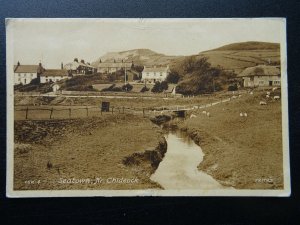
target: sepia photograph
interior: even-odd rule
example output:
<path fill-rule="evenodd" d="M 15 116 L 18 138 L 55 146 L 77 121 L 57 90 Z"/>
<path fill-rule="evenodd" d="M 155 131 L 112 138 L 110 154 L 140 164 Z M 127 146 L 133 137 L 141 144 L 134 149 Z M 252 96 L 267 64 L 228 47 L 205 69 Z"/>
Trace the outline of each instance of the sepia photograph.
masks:
<path fill-rule="evenodd" d="M 287 77 L 286 22 L 284 18 L 196 19 L 53 19 L 18 19 L 10 18 L 6 20 L 7 102 L 7 182 L 6 189 L 8 197 L 118 196 L 290 196 L 290 189 Z"/>

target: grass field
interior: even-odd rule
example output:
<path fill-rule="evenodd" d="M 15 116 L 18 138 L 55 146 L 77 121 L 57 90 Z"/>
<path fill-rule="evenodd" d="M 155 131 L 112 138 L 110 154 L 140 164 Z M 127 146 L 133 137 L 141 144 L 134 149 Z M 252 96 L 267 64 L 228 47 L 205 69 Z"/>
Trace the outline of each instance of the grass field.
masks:
<path fill-rule="evenodd" d="M 283 188 L 283 153 L 282 138 L 281 101 L 269 100 L 265 98 L 265 92 L 262 91 L 253 93 L 255 95 L 244 94 L 241 98 L 212 107 L 208 111 L 211 113 L 209 118 L 201 112 L 189 112 L 197 116 L 190 118 L 179 124 L 180 128 L 187 131 L 201 147 L 205 154 L 203 162 L 199 165 L 199 169 L 203 170 L 225 185 L 233 186 L 240 189 L 279 189 Z M 267 105 L 259 105 L 261 100 L 267 101 Z M 240 112 L 247 113 L 247 117 L 240 117 Z M 262 182 L 260 181 L 267 178 L 268 182 Z"/>
<path fill-rule="evenodd" d="M 14 190 L 49 190 L 72 189 L 104 189 L 109 190 L 126 189 L 126 190 L 135 189 L 160 188 L 157 184 L 150 181 L 149 176 L 154 172 L 150 161 L 140 166 L 125 166 L 122 160 L 134 153 L 142 153 L 148 149 L 153 149 L 158 145 L 158 141 L 162 135 L 158 127 L 152 124 L 150 121 L 139 116 L 132 116 L 126 117 L 123 115 L 116 116 L 106 115 L 100 118 L 64 120 L 16 121 L 15 126 L 14 178 Z M 60 179 L 103 179 L 103 183 L 60 183 Z M 110 178 L 138 179 L 136 183 L 110 183 L 104 182 Z"/>

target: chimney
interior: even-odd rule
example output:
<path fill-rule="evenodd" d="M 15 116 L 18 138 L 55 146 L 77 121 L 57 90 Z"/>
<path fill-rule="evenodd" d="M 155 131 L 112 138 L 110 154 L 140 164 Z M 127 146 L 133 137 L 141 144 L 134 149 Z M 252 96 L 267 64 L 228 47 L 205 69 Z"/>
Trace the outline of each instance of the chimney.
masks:
<path fill-rule="evenodd" d="M 100 63 L 102 63 L 101 58 L 99 62 Z"/>
<path fill-rule="evenodd" d="M 81 63 L 85 64 L 85 62 L 82 58 L 81 61 Z"/>
<path fill-rule="evenodd" d="M 74 58 L 74 62 L 78 62 L 78 58 Z"/>
<path fill-rule="evenodd" d="M 116 60 L 114 58 L 114 63 L 116 63 Z"/>
<path fill-rule="evenodd" d="M 61 69 L 63 69 L 63 61 L 61 64 Z"/>
<path fill-rule="evenodd" d="M 20 62 L 18 61 L 17 65 L 20 66 Z"/>

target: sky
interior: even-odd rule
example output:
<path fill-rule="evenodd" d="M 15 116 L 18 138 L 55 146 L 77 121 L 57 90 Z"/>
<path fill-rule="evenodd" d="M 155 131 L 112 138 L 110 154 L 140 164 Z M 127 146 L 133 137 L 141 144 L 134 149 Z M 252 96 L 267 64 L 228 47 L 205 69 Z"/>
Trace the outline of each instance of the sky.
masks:
<path fill-rule="evenodd" d="M 147 48 L 159 53 L 170 55 L 191 55 L 235 42 L 254 41 L 260 41 L 278 43 L 282 40 L 282 33 L 283 20 L 277 19 L 11 19 L 6 22 L 8 37 L 12 39 L 12 49 L 7 49 L 7 51 L 12 51 L 14 64 L 20 61 L 21 64 L 37 64 L 41 61 L 45 68 L 60 68 L 62 62 L 65 64 L 74 60 L 74 58 L 83 59 L 87 62 L 93 62 L 103 55 L 108 52 L 115 52 L 141 48 Z"/>

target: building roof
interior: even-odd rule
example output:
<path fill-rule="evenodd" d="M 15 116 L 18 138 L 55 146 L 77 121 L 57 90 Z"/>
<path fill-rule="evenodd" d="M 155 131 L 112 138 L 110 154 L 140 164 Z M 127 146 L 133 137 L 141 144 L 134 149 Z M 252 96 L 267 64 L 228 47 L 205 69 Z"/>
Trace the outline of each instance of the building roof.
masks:
<path fill-rule="evenodd" d="M 65 64 L 64 69 L 69 70 L 75 70 L 80 66 L 91 68 L 96 68 L 92 66 L 81 62 L 72 61 L 74 62 L 72 62 Z"/>
<path fill-rule="evenodd" d="M 280 68 L 277 66 L 257 65 L 259 66 L 251 67 L 247 68 L 241 72 L 238 76 L 239 77 L 259 76 L 276 76 L 281 74 L 280 72 Z"/>
<path fill-rule="evenodd" d="M 68 76 L 68 71 L 64 69 L 48 69 L 44 71 L 41 75 L 42 76 Z"/>
<path fill-rule="evenodd" d="M 141 72 L 167 72 L 169 71 L 169 67 L 168 66 L 164 67 L 157 67 L 153 66 L 155 67 L 144 67 L 144 70 Z"/>
<path fill-rule="evenodd" d="M 37 73 L 39 68 L 39 65 L 14 65 L 14 72 L 17 73 Z"/>
<path fill-rule="evenodd" d="M 131 68 L 132 64 L 133 63 L 123 62 L 125 63 L 121 62 L 103 62 L 99 63 L 97 67 L 100 68 L 120 68 L 122 67 Z"/>

